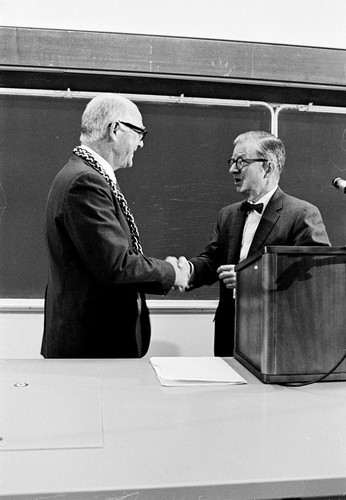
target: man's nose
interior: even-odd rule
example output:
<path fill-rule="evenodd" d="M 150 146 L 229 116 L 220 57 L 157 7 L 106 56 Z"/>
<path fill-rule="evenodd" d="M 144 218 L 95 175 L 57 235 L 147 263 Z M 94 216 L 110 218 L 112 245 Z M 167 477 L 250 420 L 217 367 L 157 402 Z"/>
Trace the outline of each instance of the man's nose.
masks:
<path fill-rule="evenodd" d="M 237 169 L 236 163 L 233 163 L 229 169 L 229 173 L 234 174 L 232 173 L 239 172 L 238 167 Z"/>

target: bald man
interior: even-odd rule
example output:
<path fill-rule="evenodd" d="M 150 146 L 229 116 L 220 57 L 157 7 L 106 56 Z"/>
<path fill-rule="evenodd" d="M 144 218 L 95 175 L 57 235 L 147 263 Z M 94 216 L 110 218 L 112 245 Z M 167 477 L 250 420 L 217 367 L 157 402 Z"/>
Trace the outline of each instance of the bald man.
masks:
<path fill-rule="evenodd" d="M 143 147 L 143 140 L 146 133 L 140 112 L 133 102 L 116 94 L 104 94 L 96 97 L 88 103 L 82 117 L 80 141 L 81 145 L 75 148 L 69 161 L 56 176 L 48 196 L 45 219 L 45 232 L 49 269 L 45 300 L 45 319 L 41 354 L 47 358 L 135 358 L 144 356 L 148 350 L 150 339 L 150 321 L 144 293 L 165 295 L 172 287 L 186 288 L 189 277 L 189 265 L 184 259 L 177 265 L 177 259 L 171 257 L 161 260 L 145 256 L 141 246 L 138 229 L 125 198 L 118 188 L 115 173 L 119 169 L 131 168 L 137 147 Z"/>

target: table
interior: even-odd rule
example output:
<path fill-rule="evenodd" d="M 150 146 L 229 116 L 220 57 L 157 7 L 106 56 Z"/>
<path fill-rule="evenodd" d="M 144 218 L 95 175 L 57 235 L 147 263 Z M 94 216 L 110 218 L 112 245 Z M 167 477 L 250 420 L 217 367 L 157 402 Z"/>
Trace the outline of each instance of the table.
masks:
<path fill-rule="evenodd" d="M 326 382 L 298 388 L 263 384 L 232 357 L 227 362 L 247 380 L 247 385 L 180 387 L 162 387 L 148 359 L 136 360 L 6 360 L 0 361 L 0 382 L 4 388 L 20 384 L 21 397 L 14 404 L 22 406 L 22 415 L 11 415 L 19 433 L 23 432 L 16 449 L 6 449 L 6 435 L 1 435 L 0 448 L 0 492 L 1 498 L 24 499 L 62 498 L 70 500 L 107 499 L 137 500 L 264 499 L 342 495 L 346 493 L 346 382 Z M 65 394 L 69 394 L 68 406 L 82 412 L 76 421 L 69 422 L 78 430 L 66 437 L 66 426 L 61 426 L 61 415 L 54 407 L 60 408 Z M 27 387 L 38 388 L 44 401 L 49 391 L 55 390 L 56 399 L 50 408 L 30 405 L 24 394 Z M 24 450 L 21 444 L 34 432 L 36 438 Z M 78 403 L 78 398 L 85 402 L 92 396 L 89 411 Z M 9 406 L 2 403 L 1 414 L 8 418 Z M 41 420 L 46 410 L 53 415 L 46 424 Z M 31 421 L 37 407 L 37 420 Z M 54 441 L 62 444 L 54 449 Z"/>

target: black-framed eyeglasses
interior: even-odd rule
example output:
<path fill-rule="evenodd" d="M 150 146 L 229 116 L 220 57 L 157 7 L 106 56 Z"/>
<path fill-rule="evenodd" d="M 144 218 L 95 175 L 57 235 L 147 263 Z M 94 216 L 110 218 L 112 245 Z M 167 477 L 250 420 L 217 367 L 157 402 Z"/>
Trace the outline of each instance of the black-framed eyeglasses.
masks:
<path fill-rule="evenodd" d="M 137 126 L 131 123 L 119 120 L 118 121 L 118 122 L 126 126 L 134 131 L 138 134 L 140 135 L 140 140 L 143 140 L 145 136 L 147 133 L 147 129 Z"/>
<path fill-rule="evenodd" d="M 240 171 L 246 166 L 252 163 L 257 162 L 266 162 L 269 160 L 261 158 L 250 159 L 239 157 L 236 159 L 232 158 L 228 160 L 228 164 L 230 168 L 235 164 L 238 171 Z"/>

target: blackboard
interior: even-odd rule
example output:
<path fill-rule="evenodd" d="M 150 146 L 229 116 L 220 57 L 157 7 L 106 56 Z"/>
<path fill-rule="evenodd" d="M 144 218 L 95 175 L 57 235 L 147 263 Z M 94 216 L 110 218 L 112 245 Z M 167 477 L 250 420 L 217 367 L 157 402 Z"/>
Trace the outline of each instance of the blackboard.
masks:
<path fill-rule="evenodd" d="M 287 158 L 280 184 L 284 191 L 297 197 L 308 200 L 320 209 L 332 246 L 346 246 L 346 195 L 332 186 L 332 180 L 336 177 L 346 178 L 346 114 L 340 114 L 329 112 L 305 112 L 287 109 L 280 111 L 278 122 L 278 135 L 285 144 Z"/>
<path fill-rule="evenodd" d="M 213 231 L 218 211 L 224 206 L 240 199 L 234 190 L 228 170 L 227 160 L 233 149 L 232 141 L 239 133 L 253 129 L 270 130 L 270 112 L 263 106 L 240 107 L 166 102 L 137 102 L 148 130 L 144 148 L 137 151 L 132 169 L 117 172 L 118 180 L 135 216 L 145 253 L 150 256 L 164 258 L 168 255 L 194 256 L 203 249 Z M 44 208 L 52 180 L 71 154 L 73 147 L 79 144 L 80 118 L 87 102 L 84 98 L 63 98 L 40 96 L 0 95 L 0 124 L 0 298 L 43 298 L 47 276 L 47 263 L 43 230 Z M 188 294 L 170 293 L 167 299 L 217 299 L 218 286 L 204 287 Z M 294 178 L 291 192 L 297 192 Z M 292 171 L 288 168 L 288 180 Z"/>

